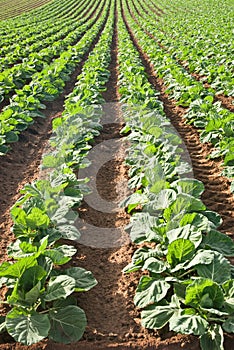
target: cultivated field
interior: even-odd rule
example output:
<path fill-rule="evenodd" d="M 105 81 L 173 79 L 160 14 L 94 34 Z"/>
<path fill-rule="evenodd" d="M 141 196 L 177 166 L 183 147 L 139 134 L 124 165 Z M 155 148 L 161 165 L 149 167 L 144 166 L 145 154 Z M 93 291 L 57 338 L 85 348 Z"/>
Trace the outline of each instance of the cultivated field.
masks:
<path fill-rule="evenodd" d="M 0 228 L 0 298 L 0 349 L 31 350 L 89 349 L 232 350 L 234 338 L 234 197 L 234 120 L 233 29 L 234 5 L 232 0 L 190 0 L 173 2 L 168 0 L 49 0 L 0 1 Z"/>

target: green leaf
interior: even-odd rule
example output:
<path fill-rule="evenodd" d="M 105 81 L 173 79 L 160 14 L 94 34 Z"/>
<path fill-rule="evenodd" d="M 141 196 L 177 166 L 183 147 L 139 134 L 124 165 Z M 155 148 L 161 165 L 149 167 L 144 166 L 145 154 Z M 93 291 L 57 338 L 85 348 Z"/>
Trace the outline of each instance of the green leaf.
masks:
<path fill-rule="evenodd" d="M 205 334 L 204 334 L 200 337 L 200 341 L 201 349 L 204 350 L 224 350 L 223 342 L 224 342 L 223 332 L 221 326 L 217 324 L 214 324 L 209 327 Z"/>
<path fill-rule="evenodd" d="M 24 300 L 31 305 L 33 305 L 37 300 L 40 294 L 41 286 L 41 285 L 40 281 L 45 277 L 46 277 L 47 273 L 42 267 L 37 265 L 37 266 L 30 267 L 24 272 L 19 280 L 17 289 L 21 292 L 21 296 L 22 298 L 22 295 Z"/>
<path fill-rule="evenodd" d="M 234 316 L 229 317 L 225 322 L 224 322 L 222 326 L 224 330 L 225 331 L 229 333 L 234 333 Z"/>
<path fill-rule="evenodd" d="M 46 250 L 44 253 L 44 255 L 48 257 L 52 260 L 55 265 L 61 265 L 66 263 L 71 260 L 71 257 L 75 254 L 77 250 L 74 247 L 66 245 L 61 245 L 63 246 L 59 246 L 53 249 Z"/>
<path fill-rule="evenodd" d="M 85 314 L 83 310 L 78 307 L 73 305 L 68 306 L 60 309 L 54 310 L 49 311 L 49 316 L 51 323 L 51 327 L 49 335 L 49 338 L 54 341 L 66 344 L 78 341 L 82 336 L 84 332 L 87 322 Z"/>
<path fill-rule="evenodd" d="M 170 305 L 163 306 L 151 305 L 141 312 L 141 316 L 142 322 L 143 327 L 150 329 L 159 329 L 165 326 L 173 315 L 175 311 Z"/>
<path fill-rule="evenodd" d="M 158 302 L 163 299 L 166 295 L 170 287 L 170 284 L 162 280 L 157 280 L 151 277 L 147 276 L 142 276 L 140 280 L 134 298 L 134 304 L 140 308 L 143 308 L 151 304 Z"/>
<path fill-rule="evenodd" d="M 25 291 L 25 292 L 29 291 L 41 280 L 47 275 L 47 272 L 40 266 L 36 265 L 36 266 L 29 267 L 22 275 L 20 279 L 19 280 L 19 287 Z"/>
<path fill-rule="evenodd" d="M 28 226 L 32 229 L 41 228 L 47 228 L 50 222 L 50 219 L 41 209 L 37 208 L 32 208 L 32 209 L 29 215 L 26 216 L 26 222 Z"/>
<path fill-rule="evenodd" d="M 139 205 L 140 205 L 144 204 L 148 202 L 148 197 L 145 195 L 141 193 L 133 193 L 132 195 L 127 198 L 123 201 L 121 203 L 121 207 L 127 207 L 128 209 L 128 213 L 129 213 Z"/>
<path fill-rule="evenodd" d="M 221 287 L 216 283 L 211 280 L 203 278 L 201 278 L 196 280 L 192 283 L 188 285 L 186 289 L 185 304 L 192 306 L 196 308 L 200 306 L 200 305 L 204 308 L 209 308 L 220 309 L 223 305 L 224 300 L 224 296 Z"/>
<path fill-rule="evenodd" d="M 200 276 L 205 278 L 210 279 L 218 283 L 222 283 L 230 279 L 231 279 L 231 266 L 229 261 L 223 257 L 223 255 L 219 253 L 214 251 L 213 253 L 214 257 L 211 263 L 209 264 L 205 264 L 197 265 L 196 268 L 199 275 Z"/>
<path fill-rule="evenodd" d="M 162 210 L 168 207 L 176 198 L 176 193 L 174 190 L 168 189 L 163 189 L 155 196 L 153 208 L 155 210 Z"/>
<path fill-rule="evenodd" d="M 216 230 L 210 230 L 204 238 L 202 243 L 206 246 L 217 251 L 225 256 L 234 256 L 234 243 L 232 239 L 228 236 L 227 235 Z"/>
<path fill-rule="evenodd" d="M 188 264 L 186 267 L 186 269 L 191 269 L 189 268 L 193 267 L 197 265 L 206 264 L 211 264 L 213 260 L 214 256 L 213 251 L 207 250 L 203 250 L 201 249 L 197 251 L 196 254 Z"/>
<path fill-rule="evenodd" d="M 48 284 L 47 290 L 44 296 L 44 300 L 46 301 L 50 301 L 55 300 L 60 298 L 64 298 L 64 299 L 68 296 L 73 292 L 74 292 L 75 286 L 75 279 L 69 276 L 63 275 L 59 275 L 61 276 L 53 277 L 51 278 Z"/>
<path fill-rule="evenodd" d="M 157 226 L 157 218 L 153 216 L 146 212 L 147 213 L 143 212 L 139 213 L 136 213 L 132 218 L 131 228 L 130 235 L 132 241 L 137 243 L 145 241 L 149 236 L 151 238 L 149 239 L 153 239 L 156 241 L 161 241 L 162 237 L 157 234 L 153 229 L 153 228 Z"/>
<path fill-rule="evenodd" d="M 174 217 L 179 215 L 181 219 L 179 220 L 181 220 L 184 214 L 187 213 L 195 211 L 195 212 L 199 211 L 203 211 L 207 208 L 206 207 L 202 202 L 201 200 L 194 197 L 190 195 L 182 193 L 180 193 L 177 197 L 175 201 L 167 208 L 164 211 L 164 217 L 168 220 L 173 218 Z"/>
<path fill-rule="evenodd" d="M 60 299 L 53 301 L 53 309 L 58 309 L 63 308 L 68 306 L 73 305 L 77 306 L 77 298 L 76 298 L 73 296 L 69 296 L 65 299 Z"/>
<path fill-rule="evenodd" d="M 222 224 L 222 220 L 221 216 L 217 213 L 209 210 L 206 210 L 202 212 L 202 216 L 203 215 L 208 218 L 208 220 L 212 222 L 216 228 L 220 226 Z"/>
<path fill-rule="evenodd" d="M 187 239 L 180 238 L 168 244 L 168 250 L 167 257 L 166 255 L 167 260 L 172 267 L 174 267 L 178 264 L 190 259 L 193 255 L 195 251 L 195 247 L 193 243 L 189 240 Z"/>
<path fill-rule="evenodd" d="M 215 228 L 216 227 L 213 222 L 209 221 L 208 218 L 201 213 L 198 213 L 195 212 L 191 213 L 186 213 L 182 218 L 180 221 L 180 227 L 187 226 L 185 225 L 189 224 L 193 226 L 198 230 L 201 232 L 203 231 L 204 232 L 210 231 L 211 228 Z"/>
<path fill-rule="evenodd" d="M 74 225 L 63 224 L 65 225 L 61 225 L 57 226 L 58 231 L 60 232 L 63 238 L 71 240 L 79 240 L 81 235 L 80 234 L 80 233 Z"/>
<path fill-rule="evenodd" d="M 154 257 L 149 257 L 151 258 L 146 259 L 143 266 L 142 265 L 142 270 L 147 270 L 153 273 L 159 274 L 166 270 L 167 268 L 167 266 L 165 262 Z"/>
<path fill-rule="evenodd" d="M 8 332 L 16 341 L 26 345 L 30 345 L 38 342 L 47 337 L 49 332 L 50 326 L 48 315 L 43 314 L 39 314 L 35 312 L 31 314 L 22 313 L 19 309 L 14 308 L 7 314 L 6 319 L 6 327 Z"/>
<path fill-rule="evenodd" d="M 170 243 L 176 240 L 177 239 L 181 238 L 189 240 L 193 243 L 195 247 L 198 247 L 202 240 L 202 235 L 200 231 L 196 229 L 197 228 L 193 226 L 188 224 L 188 225 L 171 230 L 167 232 L 167 235 L 169 242 Z"/>
<path fill-rule="evenodd" d="M 19 139 L 19 137 L 17 133 L 12 131 L 10 131 L 5 134 L 6 139 L 6 143 L 8 143 L 17 142 Z"/>
<path fill-rule="evenodd" d="M 204 191 L 204 185 L 201 181 L 194 179 L 187 178 L 183 178 L 172 183 L 171 186 L 171 187 L 176 188 L 178 193 L 185 193 L 197 198 L 199 198 Z"/>
<path fill-rule="evenodd" d="M 172 330 L 178 333 L 187 334 L 201 335 L 205 333 L 207 328 L 209 324 L 205 319 L 200 316 L 196 315 L 187 314 L 183 314 L 183 312 L 181 312 L 170 319 L 169 324 L 170 330 Z"/>
<path fill-rule="evenodd" d="M 28 256 L 30 257 L 25 257 L 20 259 L 15 263 L 11 265 L 7 264 L 3 266 L 6 266 L 4 269 L 2 264 L 0 272 L 0 276 L 4 276 L 13 277 L 19 278 L 27 268 L 37 265 L 37 260 L 36 262 L 35 256 Z"/>
<path fill-rule="evenodd" d="M 152 126 L 147 129 L 147 133 L 151 134 L 152 135 L 157 138 L 161 136 L 162 132 L 162 129 L 160 127 L 156 126 Z"/>
<path fill-rule="evenodd" d="M 234 280 L 232 279 L 227 281 L 222 285 L 223 291 L 224 289 L 225 306 L 225 310 L 226 310 L 231 313 L 233 313 L 234 311 Z"/>
<path fill-rule="evenodd" d="M 63 273 L 71 277 L 75 280 L 75 291 L 77 292 L 81 292 L 90 290 L 92 288 L 97 285 L 98 282 L 97 281 L 94 277 L 91 271 L 86 271 L 88 270 L 78 267 L 72 267 L 67 269 L 66 269 L 61 273 Z"/>

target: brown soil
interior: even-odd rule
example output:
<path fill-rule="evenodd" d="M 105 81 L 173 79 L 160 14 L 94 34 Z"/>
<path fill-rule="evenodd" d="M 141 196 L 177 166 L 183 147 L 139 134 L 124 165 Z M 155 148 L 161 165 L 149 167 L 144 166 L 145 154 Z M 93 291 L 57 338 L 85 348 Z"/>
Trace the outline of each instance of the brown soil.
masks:
<path fill-rule="evenodd" d="M 124 210 L 118 209 L 112 212 L 102 212 L 101 208 L 94 208 L 84 201 L 79 211 L 81 219 L 93 228 L 93 235 L 109 228 L 109 236 L 114 229 L 123 237 L 120 245 L 111 246 L 113 237 L 109 237 L 110 245 L 106 247 L 95 246 L 93 242 L 74 243 L 78 250 L 77 254 L 68 265 L 82 267 L 92 271 L 99 283 L 91 291 L 79 294 L 78 299 L 79 306 L 85 310 L 88 321 L 88 326 L 82 339 L 77 343 L 67 345 L 59 344 L 46 340 L 31 346 L 24 346 L 13 341 L 8 335 L 4 334 L 0 340 L 0 350 L 76 350 L 137 349 L 180 350 L 181 348 L 189 350 L 199 350 L 199 343 L 197 338 L 192 336 L 176 335 L 166 329 L 156 332 L 143 329 L 140 324 L 140 314 L 133 304 L 133 297 L 139 278 L 139 273 L 123 275 L 122 270 L 131 260 L 131 256 L 136 247 L 130 243 L 123 229 L 129 219 Z M 63 97 L 50 105 L 48 122 L 35 123 L 32 130 L 24 133 L 21 141 L 13 146 L 13 151 L 3 159 L 0 159 L 0 166 L 2 185 L 2 211 L 3 219 L 1 227 L 1 244 L 0 248 L 2 260 L 6 258 L 6 246 L 13 238 L 10 232 L 9 208 L 19 196 L 17 192 L 25 182 L 31 181 L 38 176 L 38 167 L 43 148 L 50 134 L 50 119 L 61 113 L 63 101 Z M 206 188 L 204 201 L 223 216 L 225 224 L 231 233 L 232 219 L 226 217 L 223 213 L 233 213 L 233 203 L 230 193 L 227 179 L 219 176 L 220 167 L 216 164 L 205 159 L 210 149 L 205 145 L 201 145 L 196 130 L 183 122 L 183 109 L 179 108 L 165 95 L 163 82 L 157 79 L 147 57 L 140 49 L 132 34 L 133 40 L 140 53 L 151 83 L 160 91 L 160 98 L 165 104 L 165 112 L 183 138 L 190 153 L 196 177 L 204 181 Z M 111 113 L 113 121 L 105 124 L 99 137 L 95 139 L 94 148 L 109 140 L 115 140 L 120 146 L 112 160 L 101 166 L 97 174 L 96 183 L 99 196 L 109 203 L 118 203 L 125 196 L 127 176 L 127 169 L 123 162 L 125 145 L 124 141 L 119 132 L 123 126 L 117 102 L 119 98 L 117 87 L 118 70 L 117 57 L 117 33 L 115 29 L 112 47 L 112 60 L 109 68 L 111 72 L 110 81 L 106 84 L 107 90 L 103 95 L 107 103 L 105 110 L 106 114 Z M 232 350 L 233 337 L 225 337 L 225 350 Z M 69 83 L 68 90 L 74 86 L 73 78 Z"/>

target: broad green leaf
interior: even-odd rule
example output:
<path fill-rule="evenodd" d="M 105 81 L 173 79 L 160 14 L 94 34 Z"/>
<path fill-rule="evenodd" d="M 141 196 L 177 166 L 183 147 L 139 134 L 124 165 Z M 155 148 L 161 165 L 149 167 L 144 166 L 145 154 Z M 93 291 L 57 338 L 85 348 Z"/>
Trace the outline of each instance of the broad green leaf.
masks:
<path fill-rule="evenodd" d="M 224 346 L 223 345 L 224 339 L 223 332 L 221 326 L 217 324 L 214 324 L 209 327 L 205 334 L 204 334 L 200 337 L 200 341 L 201 349 L 204 350 L 224 350 Z"/>
<path fill-rule="evenodd" d="M 147 129 L 147 133 L 151 134 L 152 135 L 157 138 L 161 136 L 162 132 L 162 129 L 160 127 L 156 126 L 152 126 Z"/>
<path fill-rule="evenodd" d="M 63 224 L 65 225 L 61 225 L 57 226 L 58 231 L 60 232 L 63 238 L 71 240 L 79 240 L 80 238 L 80 233 L 77 228 L 73 225 Z"/>
<path fill-rule="evenodd" d="M 154 201 L 154 205 L 153 206 L 154 210 L 162 210 L 168 207 L 176 198 L 176 193 L 174 190 L 168 189 L 163 189 L 157 194 Z"/>
<path fill-rule="evenodd" d="M 186 239 L 191 241 L 194 245 L 196 247 L 198 247 L 202 240 L 202 235 L 200 231 L 196 229 L 197 228 L 189 224 L 188 225 L 171 230 L 166 233 L 168 239 L 170 243 L 180 238 Z"/>
<path fill-rule="evenodd" d="M 234 256 L 234 243 L 232 239 L 228 236 L 227 235 L 216 230 L 210 230 L 204 238 L 202 243 L 206 246 L 217 251 L 225 256 Z"/>
<path fill-rule="evenodd" d="M 234 311 L 234 280 L 232 279 L 227 281 L 222 285 L 223 291 L 224 289 L 225 306 L 225 310 L 226 310 L 231 313 L 233 313 Z"/>
<path fill-rule="evenodd" d="M 32 229 L 41 228 L 47 228 L 50 222 L 50 219 L 41 209 L 37 208 L 32 208 L 32 209 L 29 215 L 26 216 L 26 222 L 28 226 Z"/>
<path fill-rule="evenodd" d="M 53 340 L 53 341 L 66 344 L 78 341 L 82 336 L 86 327 L 87 323 L 86 317 L 84 311 L 78 307 L 73 305 L 68 306 L 57 310 L 52 310 L 49 312 L 49 316 L 51 324 L 51 328 L 49 334 L 49 339 Z"/>
<path fill-rule="evenodd" d="M 196 268 L 199 275 L 200 276 L 205 278 L 210 279 L 218 283 L 222 283 L 230 279 L 231 279 L 231 266 L 229 261 L 223 257 L 223 255 L 219 253 L 214 251 L 213 253 L 214 257 L 211 263 L 207 264 L 197 265 Z"/>
<path fill-rule="evenodd" d="M 224 300 L 224 296 L 221 287 L 216 283 L 211 280 L 203 278 L 201 278 L 196 280 L 192 283 L 188 285 L 186 289 L 185 304 L 192 306 L 196 308 L 200 306 L 204 308 L 211 308 L 218 309 L 222 308 Z"/>
<path fill-rule="evenodd" d="M 22 275 L 20 279 L 19 280 L 19 288 L 20 288 L 26 292 L 30 291 L 36 284 L 37 286 L 38 281 L 42 280 L 47 274 L 47 272 L 40 266 L 36 265 L 36 266 L 29 267 Z"/>
<path fill-rule="evenodd" d="M 11 265 L 7 264 L 5 269 L 4 267 L 3 269 L 3 264 L 2 264 L 0 272 L 0 276 L 4 276 L 13 277 L 19 278 L 27 268 L 37 265 L 37 260 L 36 262 L 35 256 L 28 256 L 30 257 L 25 257 L 20 259 L 15 263 Z"/>
<path fill-rule="evenodd" d="M 167 187 L 167 184 L 164 171 L 162 165 L 158 163 L 157 159 L 156 161 L 152 161 L 152 162 L 151 166 L 146 169 L 145 172 L 145 176 L 148 181 L 150 185 L 150 192 L 153 193 L 158 194 L 159 192 Z"/>
<path fill-rule="evenodd" d="M 169 324 L 170 330 L 172 330 L 178 333 L 187 334 L 201 335 L 205 333 L 207 328 L 209 324 L 205 319 L 200 316 L 196 315 L 187 314 L 183 314 L 183 312 L 180 312 L 180 313 L 176 315 L 170 319 Z"/>
<path fill-rule="evenodd" d="M 20 238 L 19 240 L 18 238 L 17 240 L 13 242 L 8 245 L 7 250 L 8 256 L 13 257 L 11 258 L 17 259 L 22 258 L 27 256 L 32 255 L 37 252 L 38 248 L 34 245 L 30 243 L 25 242 L 21 242 Z"/>
<path fill-rule="evenodd" d="M 165 326 L 173 315 L 175 311 L 170 305 L 164 306 L 151 305 L 141 312 L 141 316 L 142 322 L 143 327 L 150 329 L 159 329 Z"/>
<path fill-rule="evenodd" d="M 30 345 L 38 342 L 48 336 L 49 331 L 50 327 L 50 323 L 48 315 L 43 314 L 39 314 L 35 312 L 31 314 L 25 314 L 15 308 L 8 313 L 6 317 L 6 327 L 8 332 L 16 341 L 26 345 Z"/>
<path fill-rule="evenodd" d="M 158 302 L 163 299 L 166 295 L 170 287 L 170 284 L 162 280 L 157 280 L 151 277 L 147 276 L 142 276 L 140 280 L 134 298 L 134 304 L 140 308 L 143 308 L 151 304 Z"/>
<path fill-rule="evenodd" d="M 88 270 L 78 267 L 70 267 L 72 268 L 65 269 L 62 273 L 66 274 L 68 276 L 72 277 L 75 281 L 75 290 L 76 292 L 87 291 L 96 286 L 98 282 L 97 281 L 94 277 L 91 271 L 86 271 Z"/>
<path fill-rule="evenodd" d="M 69 276 L 63 275 L 59 275 L 61 276 L 53 277 L 51 278 L 48 284 L 48 286 L 44 296 L 44 300 L 46 301 L 50 301 L 62 298 L 64 299 L 68 296 L 73 292 L 74 292 L 75 286 L 75 279 Z"/>
<path fill-rule="evenodd" d="M 132 257 L 132 261 L 138 264 L 139 263 L 143 263 L 148 259 L 152 257 L 156 257 L 154 258 L 160 257 L 165 255 L 160 248 L 159 244 L 156 248 L 142 247 L 136 250 L 133 255 Z"/>
<path fill-rule="evenodd" d="M 128 209 L 128 213 L 129 213 L 139 205 L 142 205 L 148 202 L 148 198 L 145 194 L 139 193 L 135 193 L 133 194 L 123 201 L 121 203 L 121 207 L 127 207 Z"/>
<path fill-rule="evenodd" d="M 61 245 L 61 246 L 56 247 L 53 249 L 49 249 L 44 252 L 44 255 L 48 257 L 52 260 L 55 265 L 61 265 L 66 263 L 71 260 L 71 257 L 75 254 L 77 250 L 72 246 L 65 245 Z"/>
<path fill-rule="evenodd" d="M 164 210 L 164 217 L 168 220 L 173 218 L 174 217 L 180 215 L 180 221 L 185 213 L 189 213 L 195 211 L 203 211 L 207 208 L 206 207 L 202 202 L 201 200 L 194 197 L 190 195 L 182 193 L 180 193 L 177 197 L 176 199 L 169 207 Z"/>
<path fill-rule="evenodd" d="M 195 255 L 192 259 L 188 264 L 186 267 L 186 269 L 191 269 L 189 268 L 193 267 L 197 265 L 206 264 L 211 264 L 214 258 L 214 256 L 213 251 L 209 250 L 203 250 L 201 249 L 197 251 Z"/>
<path fill-rule="evenodd" d="M 142 265 L 142 270 L 147 270 L 153 273 L 159 274 L 166 270 L 167 268 L 167 266 L 165 262 L 156 258 L 152 257 L 146 259 L 143 266 Z"/>
<path fill-rule="evenodd" d="M 171 186 L 172 187 L 176 189 L 178 193 L 185 193 L 197 198 L 199 198 L 204 191 L 204 185 L 201 181 L 194 179 L 187 178 L 183 178 L 172 183 Z"/>
<path fill-rule="evenodd" d="M 10 131 L 5 134 L 6 139 L 6 143 L 10 143 L 17 142 L 19 139 L 19 137 L 17 133 L 12 131 Z"/>
<path fill-rule="evenodd" d="M 222 287 L 223 287 L 225 293 L 225 297 L 229 297 L 230 298 L 234 297 L 234 280 L 232 279 L 229 280 L 224 283 L 223 283 Z"/>
<path fill-rule="evenodd" d="M 59 299 L 54 301 L 53 304 L 53 310 L 54 308 L 56 309 L 63 308 L 68 306 L 73 305 L 77 306 L 77 298 L 76 298 L 72 296 L 69 296 L 65 299 Z"/>
<path fill-rule="evenodd" d="M 224 330 L 225 331 L 229 333 L 234 333 L 234 316 L 229 317 L 225 322 L 224 322 L 222 326 Z"/>
<path fill-rule="evenodd" d="M 203 215 L 208 218 L 208 220 L 212 222 L 216 228 L 220 226 L 222 223 L 222 219 L 220 215 L 220 214 L 217 213 L 209 210 L 206 210 L 202 212 L 202 216 Z"/>
<path fill-rule="evenodd" d="M 180 238 L 168 244 L 168 250 L 167 257 L 166 255 L 167 260 L 172 267 L 175 267 L 177 264 L 185 262 L 185 261 L 190 259 L 193 255 L 195 251 L 195 247 L 193 243 L 189 240 L 187 239 Z"/>
<path fill-rule="evenodd" d="M 180 221 L 180 226 L 183 227 L 189 224 L 197 228 L 197 230 L 202 231 L 209 231 L 210 229 L 215 227 L 216 226 L 212 223 L 214 222 L 209 221 L 207 217 L 200 213 L 199 213 L 193 212 L 195 213 L 186 213 L 182 218 Z"/>
<path fill-rule="evenodd" d="M 41 283 L 40 281 L 35 285 L 34 286 L 34 287 L 26 293 L 25 294 L 25 301 L 31 305 L 32 305 L 37 302 L 38 299 L 40 295 L 41 289 Z"/>
<path fill-rule="evenodd" d="M 221 317 L 222 316 L 229 316 L 229 313 L 222 311 L 212 308 L 207 308 L 201 307 L 199 308 L 203 311 L 201 312 L 205 311 L 205 313 L 207 313 L 217 315 Z"/>
<path fill-rule="evenodd" d="M 153 228 L 157 226 L 157 218 L 153 216 L 152 217 L 149 213 L 145 213 L 141 212 L 143 213 L 137 213 L 133 216 L 131 226 L 130 236 L 132 241 L 137 243 L 142 242 L 144 242 L 148 237 L 153 238 L 154 236 L 155 241 L 161 241 L 162 237 L 157 234 L 153 229 Z"/>

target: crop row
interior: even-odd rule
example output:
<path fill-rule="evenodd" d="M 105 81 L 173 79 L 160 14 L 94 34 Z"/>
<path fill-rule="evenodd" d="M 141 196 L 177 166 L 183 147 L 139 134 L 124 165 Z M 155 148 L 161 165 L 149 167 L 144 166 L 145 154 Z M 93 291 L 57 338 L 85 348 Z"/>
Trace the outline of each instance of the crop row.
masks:
<path fill-rule="evenodd" d="M 24 86 L 21 90 L 16 90 L 17 94 L 12 99 L 9 105 L 5 107 L 0 115 L 1 128 L 0 133 L 0 151 L 2 154 L 7 152 L 9 148 L 7 144 L 18 140 L 18 135 L 21 130 L 25 130 L 29 124 L 33 123 L 33 118 L 37 116 L 44 116 L 39 110 L 45 108 L 41 101 L 52 101 L 62 92 L 66 82 L 77 65 L 88 51 L 100 31 L 104 25 L 107 19 L 109 11 L 110 1 L 103 0 L 100 4 L 104 4 L 104 9 L 101 9 L 99 14 L 89 20 L 80 28 L 81 32 L 90 27 L 79 42 L 75 45 L 70 47 L 49 65 L 45 67 L 42 71 L 33 75 L 30 84 Z"/>
<path fill-rule="evenodd" d="M 35 1 L 27 0 L 22 0 L 18 1 L 14 0 L 14 3 L 9 6 L 9 2 L 2 0 L 0 4 L 0 20 L 4 20 L 8 18 L 14 17 L 21 14 L 22 12 L 26 12 L 30 11 L 35 8 L 47 3 L 50 0 L 33 0 Z"/>
<path fill-rule="evenodd" d="M 93 6 L 95 2 L 94 0 L 89 4 L 90 6 L 87 10 L 87 3 L 85 0 L 84 4 L 76 9 L 71 8 L 70 10 L 72 13 L 69 18 L 62 18 L 62 12 L 59 18 L 47 21 L 41 25 L 35 24 L 25 33 L 20 34 L 18 33 L 14 35 L 13 42 L 12 44 L 8 43 L 6 35 L 4 38 L 4 45 L 1 50 L 1 70 L 12 67 L 13 65 L 21 62 L 25 62 L 29 55 L 30 60 L 35 53 L 43 49 L 49 49 L 50 45 L 55 44 L 55 49 L 59 39 L 68 40 L 74 30 L 78 28 L 81 24 L 85 23 L 84 17 L 88 16 L 88 12 L 97 8 L 98 6 Z M 46 50 L 43 54 L 41 51 L 42 57 L 45 56 Z M 59 44 L 62 48 L 62 43 Z"/>
<path fill-rule="evenodd" d="M 62 2 L 58 0 L 53 0 L 47 4 L 34 10 L 24 14 L 16 18 L 9 19 L 5 21 L 0 21 L 0 33 L 5 35 L 11 32 L 11 35 L 18 32 L 25 31 L 25 27 L 29 26 L 28 27 L 30 30 L 30 25 L 33 26 L 38 22 L 38 18 L 40 23 L 48 20 L 58 16 L 59 12 L 63 12 L 64 8 L 69 8 L 72 2 L 76 7 L 76 2 L 71 0 L 66 4 L 63 0 Z"/>
<path fill-rule="evenodd" d="M 150 18 L 144 20 L 134 11 L 134 17 L 137 18 L 137 22 L 133 19 L 129 11 L 130 1 L 129 6 L 124 1 L 124 12 L 130 27 L 143 51 L 147 54 L 153 66 L 158 77 L 163 78 L 165 84 L 167 88 L 166 93 L 172 98 L 176 100 L 178 104 L 184 107 L 188 107 L 187 111 L 184 116 L 189 122 L 194 124 L 200 131 L 200 137 L 202 142 L 210 142 L 214 146 L 214 150 L 211 154 L 210 158 L 223 158 L 224 169 L 223 174 L 231 178 L 234 178 L 234 152 L 233 139 L 234 131 L 233 126 L 234 114 L 222 107 L 220 102 L 214 102 L 215 90 L 211 88 L 206 89 L 201 82 L 196 81 L 173 57 L 170 53 L 166 52 L 159 44 L 142 29 L 145 25 L 148 31 L 157 35 L 154 31 L 153 25 Z M 133 5 L 130 10 L 133 12 Z"/>
<path fill-rule="evenodd" d="M 142 270 L 142 276 L 139 282 L 134 299 L 135 304 L 141 311 L 142 323 L 144 327 L 152 329 L 160 329 L 169 323 L 169 329 L 178 333 L 199 335 L 201 348 L 205 350 L 218 349 L 223 349 L 223 332 L 233 332 L 233 302 L 234 270 L 227 257 L 234 256 L 234 244 L 231 239 L 217 230 L 222 218 L 216 213 L 208 210 L 199 198 L 204 190 L 203 184 L 189 176 L 190 166 L 183 161 L 180 147 L 181 141 L 163 112 L 160 102 L 156 103 L 154 94 L 148 94 L 148 81 L 138 53 L 131 40 L 124 22 L 121 18 L 121 10 L 119 6 L 119 19 L 118 23 L 119 41 L 119 67 L 121 79 L 125 86 L 129 85 L 132 89 L 122 91 L 122 98 L 127 106 L 123 109 L 127 124 L 121 132 L 129 134 L 128 139 L 131 144 L 126 162 L 130 168 L 129 173 L 130 177 L 129 186 L 136 191 L 123 201 L 122 205 L 132 214 L 131 222 L 128 228 L 132 241 L 140 245 L 133 255 L 131 263 L 123 270 L 127 273 Z M 125 61 L 127 57 L 130 69 L 126 70 Z M 136 94 L 133 99 L 131 93 L 134 89 L 134 83 Z M 142 109 L 142 100 L 149 101 Z M 141 80 L 141 90 L 139 84 Z"/>
<path fill-rule="evenodd" d="M 29 83 L 30 80 L 35 73 L 40 71 L 57 58 L 65 51 L 77 42 L 82 36 L 92 25 L 94 21 L 88 21 L 90 14 L 86 15 L 82 12 L 75 20 L 70 23 L 65 23 L 65 28 L 58 31 L 59 27 L 54 28 L 55 34 L 50 36 L 41 44 L 37 41 L 36 47 L 41 49 L 38 53 L 36 48 L 32 45 L 25 50 L 23 49 L 20 53 L 21 57 L 27 54 L 27 50 L 29 54 L 28 58 L 23 59 L 23 63 L 16 64 L 11 68 L 3 70 L 0 74 L 0 101 L 5 99 L 8 95 L 13 93 L 15 89 L 22 88 L 25 83 Z M 14 53 L 12 53 L 10 59 L 14 58 Z M 9 62 L 9 57 L 3 58 Z M 17 53 L 15 59 L 18 59 L 18 50 Z M 96 7 L 93 11 L 97 11 Z"/>
<path fill-rule="evenodd" d="M 73 171 L 88 165 L 85 159 L 91 147 L 89 144 L 99 133 L 102 109 L 91 105 L 100 102 L 103 86 L 109 79 L 108 67 L 110 62 L 110 53 L 114 24 L 114 6 L 112 2 L 108 20 L 97 44 L 87 59 L 73 93 L 66 97 L 65 107 L 62 117 L 54 119 L 53 124 L 54 135 L 50 140 L 51 151 L 43 157 L 42 170 L 50 170 L 49 179 L 40 179 L 31 184 L 27 184 L 22 191 L 23 196 L 15 204 L 10 211 L 14 222 L 13 232 L 17 240 L 8 247 L 8 256 L 16 262 L 5 262 L 0 267 L 0 283 L 8 287 L 8 294 L 5 303 L 12 307 L 1 324 L 1 331 L 6 330 L 15 340 L 27 345 L 37 342 L 46 337 L 58 342 L 68 343 L 80 340 L 86 326 L 86 319 L 84 311 L 77 306 L 77 302 L 71 293 L 87 291 L 98 283 L 90 272 L 78 267 L 63 269 L 57 268 L 69 261 L 76 252 L 76 248 L 60 243 L 65 239 L 70 241 L 79 239 L 80 235 L 75 225 L 78 215 L 75 209 L 80 205 L 84 193 L 88 193 L 87 179 L 77 179 Z M 95 99 L 89 93 L 89 87 L 93 82 L 96 89 Z"/>
<path fill-rule="evenodd" d="M 233 78 L 232 69 L 233 63 L 232 58 L 234 50 L 234 46 L 232 42 L 232 26 L 233 12 L 226 3 L 221 12 L 217 16 L 217 2 L 213 1 L 213 4 L 209 3 L 207 8 L 204 3 L 201 10 L 196 12 L 186 11 L 186 20 L 184 17 L 184 12 L 179 10 L 173 13 L 169 13 L 159 18 L 158 22 L 152 21 L 154 25 L 154 33 L 161 44 L 165 46 L 172 56 L 183 63 L 186 68 L 191 72 L 195 72 L 201 76 L 203 81 L 210 83 L 217 93 L 232 96 L 234 95 L 233 84 Z M 147 11 L 146 6 L 139 8 L 144 4 L 139 0 L 134 0 L 134 4 L 144 18 L 149 16 L 143 11 Z M 212 6 L 212 14 L 210 10 Z"/>

